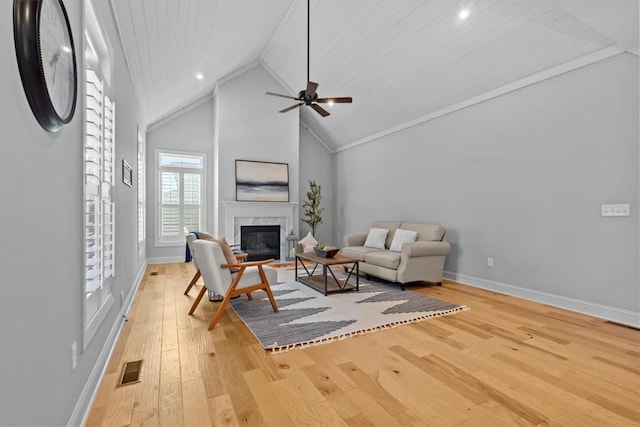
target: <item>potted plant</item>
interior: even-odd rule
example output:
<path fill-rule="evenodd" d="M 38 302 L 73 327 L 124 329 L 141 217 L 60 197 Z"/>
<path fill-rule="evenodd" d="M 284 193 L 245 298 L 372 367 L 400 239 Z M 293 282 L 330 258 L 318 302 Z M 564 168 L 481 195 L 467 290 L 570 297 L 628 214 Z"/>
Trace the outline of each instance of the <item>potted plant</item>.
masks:
<path fill-rule="evenodd" d="M 322 213 L 324 209 L 320 207 L 321 197 L 321 186 L 317 184 L 314 180 L 309 180 L 309 189 L 306 194 L 307 199 L 303 203 L 304 214 L 302 221 L 309 225 L 312 230 L 312 235 L 316 235 L 316 228 L 318 224 L 322 223 Z"/>

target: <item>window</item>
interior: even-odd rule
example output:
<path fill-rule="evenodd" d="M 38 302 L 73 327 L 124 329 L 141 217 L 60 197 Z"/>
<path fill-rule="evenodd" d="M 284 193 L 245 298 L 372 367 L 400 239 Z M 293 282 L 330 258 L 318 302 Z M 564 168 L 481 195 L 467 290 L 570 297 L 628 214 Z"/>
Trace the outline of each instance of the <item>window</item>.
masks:
<path fill-rule="evenodd" d="M 204 171 L 205 155 L 180 153 L 158 152 L 159 183 L 158 188 L 158 218 L 157 245 L 171 245 L 184 244 L 186 234 L 192 231 L 202 230 L 202 223 L 204 216 L 204 205 L 203 201 L 204 189 Z"/>
<path fill-rule="evenodd" d="M 85 349 L 113 304 L 112 285 L 115 269 L 115 205 L 114 198 L 115 168 L 115 105 L 110 98 L 110 57 L 109 50 L 101 32 L 91 4 L 87 1 L 85 9 L 84 90 L 85 101 L 84 118 L 84 185 L 83 192 L 84 242 L 85 246 L 84 257 L 84 345 Z"/>

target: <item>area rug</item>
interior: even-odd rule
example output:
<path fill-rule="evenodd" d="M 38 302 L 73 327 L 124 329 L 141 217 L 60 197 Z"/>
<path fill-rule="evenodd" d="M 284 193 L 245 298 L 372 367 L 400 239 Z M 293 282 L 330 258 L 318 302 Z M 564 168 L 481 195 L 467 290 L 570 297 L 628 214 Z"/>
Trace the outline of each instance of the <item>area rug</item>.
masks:
<path fill-rule="evenodd" d="M 403 292 L 399 286 L 382 282 L 360 280 L 360 291 L 325 295 L 291 279 L 270 285 L 279 309 L 278 313 L 273 312 L 265 293 L 261 291 L 253 293 L 253 301 L 249 301 L 245 296 L 230 301 L 230 305 L 265 349 L 277 352 L 323 344 L 354 336 L 468 310 L 466 306 L 455 305 L 408 290 Z"/>

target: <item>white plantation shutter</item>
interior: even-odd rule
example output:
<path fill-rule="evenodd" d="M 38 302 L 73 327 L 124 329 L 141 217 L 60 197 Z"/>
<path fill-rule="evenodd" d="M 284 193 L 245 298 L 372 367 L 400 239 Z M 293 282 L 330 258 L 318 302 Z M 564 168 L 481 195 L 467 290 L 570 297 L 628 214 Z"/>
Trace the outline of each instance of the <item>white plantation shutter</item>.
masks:
<path fill-rule="evenodd" d="M 184 173 L 184 206 L 183 210 L 184 214 L 184 228 L 189 231 L 195 231 L 200 230 L 201 206 L 201 174 Z"/>
<path fill-rule="evenodd" d="M 106 95 L 104 100 L 104 162 L 103 166 L 104 176 L 102 187 L 103 215 L 103 232 L 104 264 L 103 268 L 104 272 L 104 279 L 114 276 L 115 260 L 114 261 L 115 242 L 115 204 L 112 199 L 113 195 L 113 188 L 115 184 L 115 154 L 114 133 L 115 129 L 114 124 L 115 106 Z"/>
<path fill-rule="evenodd" d="M 85 145 L 84 149 L 85 161 L 85 250 L 85 290 L 88 299 L 92 293 L 101 288 L 103 279 L 102 268 L 102 206 L 101 193 L 103 154 L 102 146 L 103 142 L 102 128 L 103 124 L 103 108 L 102 83 L 94 71 L 88 68 L 86 72 L 86 94 Z"/>
<path fill-rule="evenodd" d="M 85 329 L 90 340 L 107 310 L 107 305 L 112 299 L 111 283 L 108 279 L 114 276 L 115 258 L 115 205 L 113 198 L 115 179 L 115 150 L 114 133 L 115 105 L 104 92 L 104 84 L 97 73 L 87 65 L 86 71 L 85 92 L 84 184 L 85 272 Z"/>
<path fill-rule="evenodd" d="M 201 201 L 200 200 L 200 174 L 184 173 L 184 180 L 185 181 L 184 188 L 184 201 L 185 205 L 200 205 Z"/>
<path fill-rule="evenodd" d="M 168 153 L 162 152 L 157 154 L 160 174 L 159 181 L 159 235 L 158 244 L 184 244 L 184 237 L 188 232 L 201 230 L 203 218 L 203 193 L 204 155 L 198 155 L 179 153 Z"/>
<path fill-rule="evenodd" d="M 162 176 L 161 183 L 162 187 L 161 191 L 162 203 L 162 218 L 161 237 L 163 238 L 179 236 L 180 228 L 180 199 L 179 195 L 180 187 L 180 174 L 173 172 L 162 172 Z"/>

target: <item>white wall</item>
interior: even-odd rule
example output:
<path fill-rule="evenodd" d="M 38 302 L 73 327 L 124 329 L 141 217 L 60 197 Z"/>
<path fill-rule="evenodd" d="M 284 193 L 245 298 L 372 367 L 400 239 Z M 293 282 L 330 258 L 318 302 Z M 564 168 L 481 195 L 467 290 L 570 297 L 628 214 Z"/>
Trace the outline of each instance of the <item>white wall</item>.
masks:
<path fill-rule="evenodd" d="M 120 291 L 129 296 L 145 263 L 137 258 L 136 209 L 136 190 L 122 185 L 120 168 L 116 168 L 116 274 L 114 286 L 116 302 L 86 350 L 78 355 L 78 365 L 74 371 L 71 366 L 71 344 L 75 341 L 82 350 L 83 322 L 83 155 L 82 96 L 78 98 L 76 113 L 70 125 L 53 135 L 46 133 L 37 123 L 27 103 L 19 76 L 14 47 L 12 17 L 13 2 L 0 2 L 0 55 L 0 156 L 0 276 L 2 292 L 0 303 L 0 425 L 63 425 L 80 422 L 92 390 L 96 387 L 105 354 L 103 350 L 121 323 Z M 136 136 L 139 111 L 107 2 L 97 2 L 96 11 L 114 50 L 116 119 L 116 152 L 118 165 L 124 156 L 132 166 L 136 164 Z M 72 28 L 76 49 L 82 49 L 83 19 L 83 2 L 65 2 Z M 79 66 L 83 58 L 78 54 Z"/>
<path fill-rule="evenodd" d="M 639 208 L 638 56 L 624 54 L 542 82 L 345 151 L 336 154 L 336 231 L 339 238 L 346 233 L 366 232 L 375 219 L 395 219 L 442 224 L 450 230 L 452 249 L 445 266 L 450 277 L 492 288 L 565 305 L 583 311 L 618 316 L 620 320 L 637 322 L 640 309 L 638 212 Z M 632 216 L 620 218 L 600 217 L 600 205 L 606 203 L 630 203 Z M 487 268 L 487 257 L 494 258 L 495 268 Z"/>

